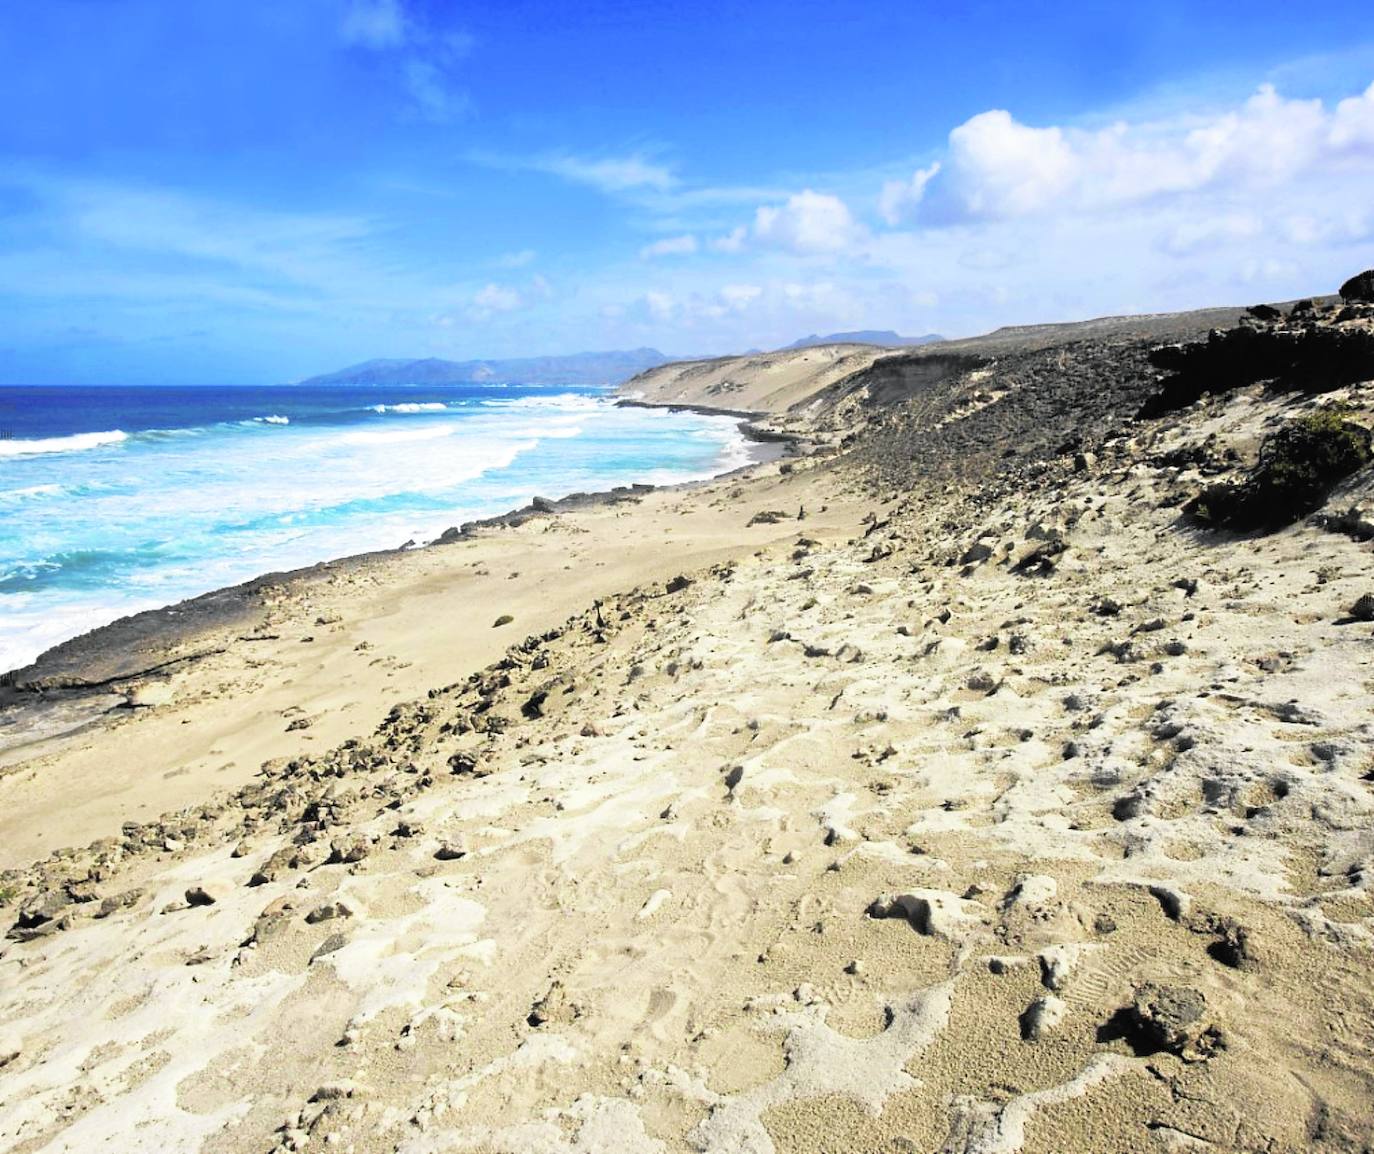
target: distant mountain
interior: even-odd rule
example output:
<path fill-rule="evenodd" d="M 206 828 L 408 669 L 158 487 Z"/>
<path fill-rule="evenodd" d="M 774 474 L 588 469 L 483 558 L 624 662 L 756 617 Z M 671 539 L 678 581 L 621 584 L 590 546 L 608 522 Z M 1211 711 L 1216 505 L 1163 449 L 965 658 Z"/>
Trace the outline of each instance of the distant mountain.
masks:
<path fill-rule="evenodd" d="M 557 356 L 480 360 L 458 362 L 435 358 L 419 359 L 375 359 L 296 383 L 311 386 L 346 384 L 428 386 L 493 382 L 553 385 L 593 384 L 619 384 L 642 371 L 665 363 L 670 359 L 651 347 Z"/>
<path fill-rule="evenodd" d="M 930 334 L 914 337 L 904 337 L 891 330 L 858 330 L 860 331 L 841 332 L 822 336 L 814 334 L 794 342 L 784 348 L 791 350 L 830 344 L 851 343 L 866 344 L 889 347 L 902 347 L 922 345 L 940 341 L 944 339 L 940 334 Z"/>

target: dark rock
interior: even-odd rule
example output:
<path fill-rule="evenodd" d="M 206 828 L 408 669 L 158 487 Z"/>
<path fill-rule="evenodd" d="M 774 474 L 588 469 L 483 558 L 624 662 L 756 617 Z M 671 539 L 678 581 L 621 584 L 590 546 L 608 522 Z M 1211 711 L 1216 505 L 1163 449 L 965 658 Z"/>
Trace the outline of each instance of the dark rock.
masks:
<path fill-rule="evenodd" d="M 1340 286 L 1339 293 L 1343 301 L 1352 302 L 1374 303 L 1374 268 L 1355 275 Z"/>
<path fill-rule="evenodd" d="M 1263 328 L 1241 326 L 1227 330 L 1213 330 L 1205 342 L 1162 346 L 1150 354 L 1151 363 L 1171 375 L 1137 413 L 1142 418 L 1156 417 L 1183 408 L 1208 394 L 1222 393 L 1265 380 L 1278 390 L 1317 393 L 1374 378 L 1374 330 L 1310 325 L 1302 327 L 1278 326 Z"/>
<path fill-rule="evenodd" d="M 1208 1023 L 1208 1007 L 1204 995 L 1194 988 L 1150 983 L 1137 989 L 1132 1004 L 1119 1010 L 1099 1032 L 1099 1040 L 1124 1039 L 1139 1056 L 1168 1051 L 1188 1061 L 1200 1061 L 1212 1056 L 1223 1044 L 1221 1032 Z"/>

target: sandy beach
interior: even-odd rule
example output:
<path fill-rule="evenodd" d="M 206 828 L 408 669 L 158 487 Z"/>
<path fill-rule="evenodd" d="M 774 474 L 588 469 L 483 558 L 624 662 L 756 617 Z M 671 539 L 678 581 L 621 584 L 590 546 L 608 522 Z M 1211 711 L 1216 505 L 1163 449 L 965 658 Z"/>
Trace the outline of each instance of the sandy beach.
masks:
<path fill-rule="evenodd" d="M 625 386 L 631 399 L 752 411 L 794 451 L 707 483 L 535 513 L 429 548 L 347 561 L 256 585 L 204 628 L 148 632 L 136 653 L 95 640 L 22 674 L 0 717 L 0 862 L 8 937 L 0 951 L 0 1146 L 7 1150 L 476 1152 L 772 1154 L 776 1152 L 1357 1151 L 1374 1142 L 1374 833 L 1369 465 L 1333 478 L 1312 507 L 1262 531 L 1217 525 L 1224 496 L 1239 510 L 1283 429 L 1368 427 L 1374 418 L 1374 304 L 1321 303 L 1263 323 L 1233 310 L 1017 330 L 893 354 L 853 345 L 663 367 Z M 1291 356 L 1281 378 L 1247 377 L 1251 347 Z M 1215 326 L 1257 334 L 1159 355 Z M 44 678 L 109 683 L 35 695 Z M 1319 345 L 1325 376 L 1303 375 Z"/>

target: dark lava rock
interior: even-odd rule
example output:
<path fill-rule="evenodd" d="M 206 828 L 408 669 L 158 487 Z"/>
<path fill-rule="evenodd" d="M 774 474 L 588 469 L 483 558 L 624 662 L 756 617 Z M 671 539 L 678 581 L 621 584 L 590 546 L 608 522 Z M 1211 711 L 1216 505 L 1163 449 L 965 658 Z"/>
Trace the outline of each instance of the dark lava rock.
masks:
<path fill-rule="evenodd" d="M 1340 286 L 1339 292 L 1343 301 L 1354 302 L 1374 303 L 1374 268 L 1360 273 L 1352 277 Z"/>
<path fill-rule="evenodd" d="M 1161 346 L 1150 353 L 1150 363 L 1171 375 L 1138 411 L 1141 418 L 1156 417 L 1190 405 L 1206 394 L 1221 393 L 1263 381 L 1280 390 L 1319 393 L 1374 377 L 1374 331 L 1318 325 L 1301 327 L 1281 326 L 1262 328 L 1242 325 L 1228 330 L 1213 330 L 1205 341 Z"/>

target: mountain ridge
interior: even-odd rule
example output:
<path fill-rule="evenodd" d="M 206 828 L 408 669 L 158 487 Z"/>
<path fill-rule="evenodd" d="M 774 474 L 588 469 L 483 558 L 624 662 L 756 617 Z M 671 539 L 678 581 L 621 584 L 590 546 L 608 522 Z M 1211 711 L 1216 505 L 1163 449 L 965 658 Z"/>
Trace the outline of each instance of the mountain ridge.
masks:
<path fill-rule="evenodd" d="M 457 361 L 440 358 L 376 358 L 294 382 L 298 385 L 320 386 L 342 384 L 407 385 L 437 385 L 511 381 L 527 384 L 619 384 L 640 372 L 668 362 L 670 358 L 655 349 L 642 347 L 629 350 L 610 350 L 562 355 L 515 358 L 491 358 Z"/>

